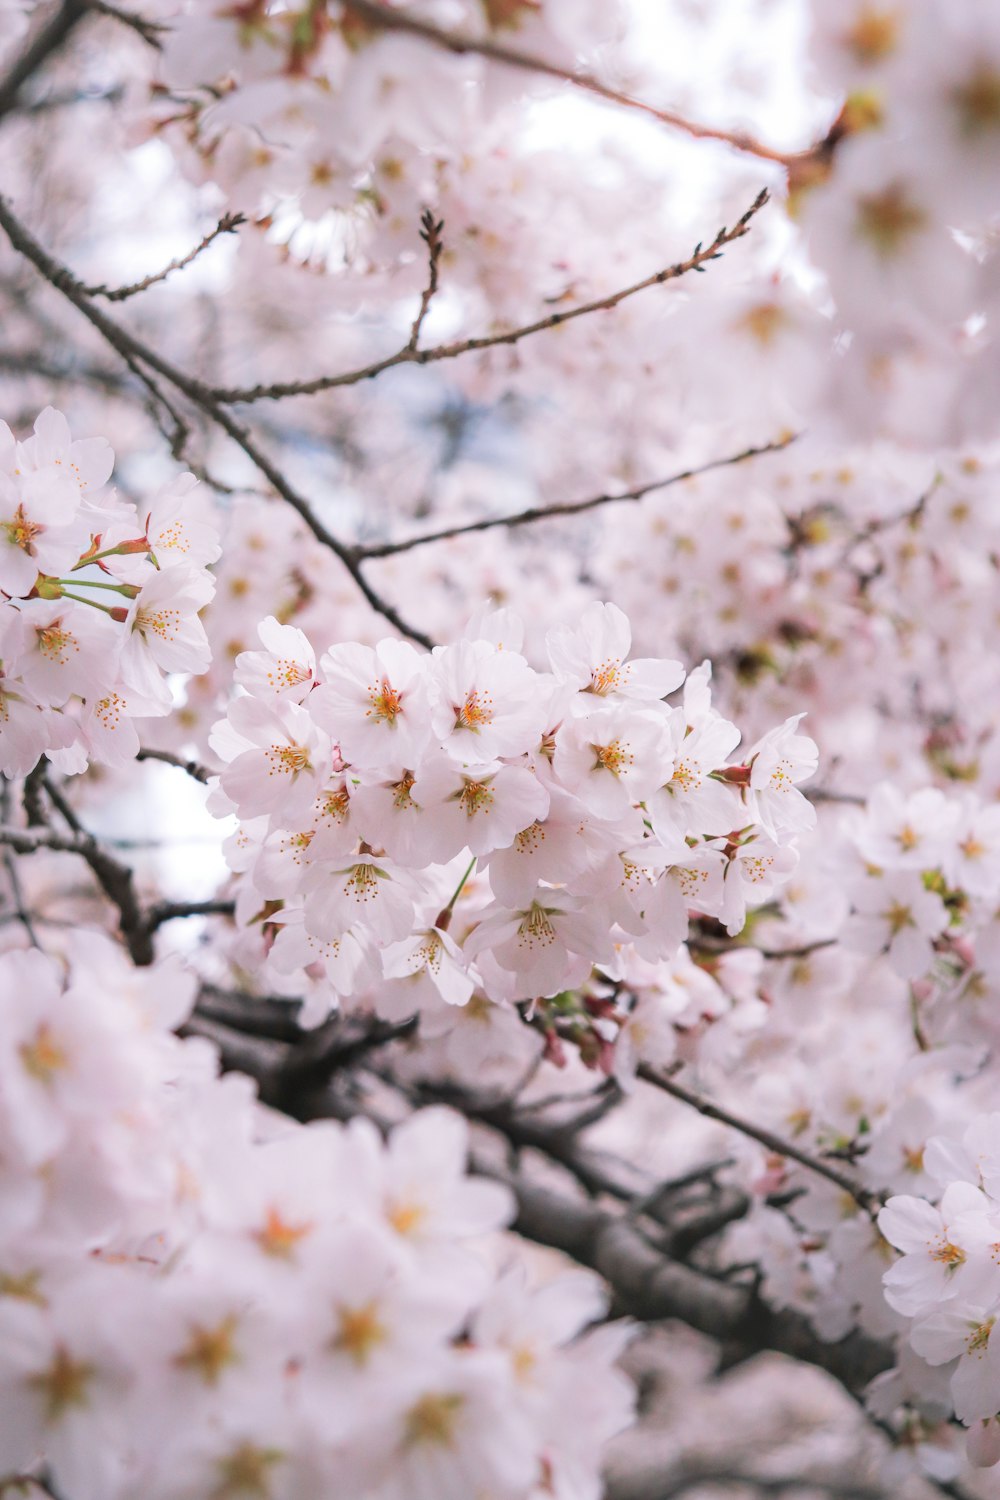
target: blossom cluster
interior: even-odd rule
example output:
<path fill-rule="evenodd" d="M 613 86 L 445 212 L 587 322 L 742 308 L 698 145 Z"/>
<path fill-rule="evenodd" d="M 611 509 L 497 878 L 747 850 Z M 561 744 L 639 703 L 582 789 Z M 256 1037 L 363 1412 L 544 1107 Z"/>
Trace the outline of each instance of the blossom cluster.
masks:
<path fill-rule="evenodd" d="M 907 795 L 887 782 L 874 789 L 863 812 L 843 819 L 847 842 L 841 866 L 851 907 L 840 933 L 846 949 L 869 955 L 884 954 L 893 973 L 913 984 L 914 1002 L 926 1007 L 935 1000 L 935 1014 L 946 1019 L 947 1010 L 980 1012 L 980 1004 L 994 996 L 1000 975 L 1000 949 L 997 942 L 997 912 L 1000 905 L 1000 807 L 970 793 L 952 797 L 931 786 Z M 985 1013 L 980 1016 L 980 1040 L 992 1036 Z M 971 1039 L 967 1018 L 965 1040 Z M 944 1034 L 956 1035 L 954 1024 Z"/>
<path fill-rule="evenodd" d="M 294 202 L 305 217 L 316 221 L 332 210 L 350 213 L 360 224 L 376 215 L 385 222 L 387 242 L 401 229 L 409 240 L 422 206 L 434 198 L 436 172 L 482 138 L 483 128 L 526 88 L 479 55 L 451 55 L 403 29 L 385 29 L 345 4 L 276 5 L 263 1 L 237 9 L 225 4 L 178 5 L 177 0 L 161 0 L 156 9 L 167 24 L 159 75 L 171 91 L 188 95 L 180 118 L 175 102 L 165 123 L 172 137 L 183 133 L 214 178 L 254 210 Z M 514 40 L 555 65 L 571 66 L 578 53 L 605 41 L 616 23 L 618 8 L 583 0 L 454 0 L 446 5 L 410 0 L 397 8 L 405 19 L 442 26 L 481 40 Z"/>
<path fill-rule="evenodd" d="M 204 670 L 211 656 L 199 613 L 215 591 L 207 566 L 219 556 L 217 534 L 192 492 L 194 476 L 184 475 L 154 495 L 142 509 L 106 488 L 115 456 L 105 439 L 72 440 L 66 417 L 49 407 L 36 419 L 33 436 L 17 442 L 6 424 L 0 423 L 0 771 L 9 776 L 26 774 L 44 753 L 65 773 L 81 771 L 92 761 L 118 766 L 134 757 L 140 745 L 134 719 L 167 715 L 173 704 L 168 674 Z"/>
<path fill-rule="evenodd" d="M 612 1365 L 628 1333 L 621 1324 L 580 1331 L 603 1316 L 604 1299 L 595 1277 L 574 1271 L 532 1288 L 520 1266 L 486 1250 L 485 1238 L 511 1217 L 509 1194 L 500 1184 L 466 1175 L 465 1124 L 446 1110 L 425 1110 L 396 1128 L 386 1145 L 366 1120 L 298 1126 L 263 1115 L 245 1078 L 218 1078 L 212 1047 L 170 1034 L 191 1011 L 196 981 L 174 961 L 136 972 L 108 939 L 78 934 L 68 968 L 35 951 L 0 957 L 0 991 L 19 999 L 0 1040 L 0 1203 L 0 1488 L 43 1466 L 59 1492 L 86 1500 L 300 1495 L 343 1491 L 364 1500 L 465 1500 L 476 1489 L 507 1500 L 597 1498 L 599 1447 L 629 1418 L 630 1387 Z"/>
<path fill-rule="evenodd" d="M 834 363 L 837 404 L 849 411 L 855 429 L 888 432 L 908 442 L 951 441 L 968 432 L 987 432 L 997 393 L 993 354 L 999 288 L 994 219 L 1000 203 L 1000 20 L 995 9 L 969 0 L 883 5 L 854 0 L 834 7 L 812 0 L 810 52 L 820 86 L 846 99 L 835 130 L 840 134 L 827 180 L 803 190 L 798 212 L 812 260 L 827 276 L 841 325 L 850 329 L 849 349 Z"/>
<path fill-rule="evenodd" d="M 504 1007 L 528 1005 L 577 990 L 597 967 L 607 980 L 627 979 L 637 963 L 648 983 L 677 956 L 692 910 L 738 933 L 749 905 L 768 901 L 796 864 L 795 837 L 814 822 L 813 809 L 795 785 L 815 770 L 816 749 L 791 717 L 732 762 L 740 731 L 711 707 L 708 664 L 689 675 L 680 704 L 664 701 L 682 685 L 684 670 L 674 660 L 629 659 L 629 620 L 615 606 L 591 603 L 574 626 L 558 626 L 547 634 L 548 671 L 535 671 L 521 652 L 522 625 L 505 610 L 478 618 L 462 640 L 424 655 L 404 641 L 334 645 L 318 661 L 304 632 L 271 619 L 259 627 L 263 650 L 239 655 L 235 675 L 243 690 L 211 737 L 222 768 L 213 805 L 241 820 L 228 845 L 231 866 L 244 874 L 238 909 L 253 932 L 273 931 L 265 969 L 292 993 L 307 993 L 306 1019 L 313 1022 L 352 1000 L 395 1020 L 421 1011 L 437 1026 L 476 996 Z"/>
<path fill-rule="evenodd" d="M 969 1453 L 974 1462 L 987 1467 L 1000 1461 L 1000 1334 L 994 1334 L 1000 1314 L 1000 1114 L 979 1115 L 959 1139 L 935 1136 L 928 1144 L 923 1165 L 934 1186 L 927 1197 L 893 1196 L 879 1214 L 879 1226 L 885 1238 L 903 1254 L 884 1275 L 885 1296 L 889 1305 L 908 1320 L 909 1346 L 926 1364 L 945 1373 L 955 1414 L 969 1429 Z"/>

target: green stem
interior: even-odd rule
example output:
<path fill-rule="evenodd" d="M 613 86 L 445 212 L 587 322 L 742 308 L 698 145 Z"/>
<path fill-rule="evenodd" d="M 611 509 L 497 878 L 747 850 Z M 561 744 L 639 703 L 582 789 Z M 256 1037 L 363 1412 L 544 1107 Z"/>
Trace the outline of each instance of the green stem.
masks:
<path fill-rule="evenodd" d="M 138 586 L 130 584 L 118 584 L 95 580 L 69 580 L 57 579 L 56 581 L 63 589 L 64 597 L 70 597 L 65 590 L 66 584 L 72 583 L 74 587 L 85 587 L 113 591 L 118 593 L 129 599 L 135 598 L 138 593 Z"/>
<path fill-rule="evenodd" d="M 118 545 L 80 558 L 73 566 L 71 571 L 75 572 L 91 564 L 110 556 L 119 556 L 126 555 L 122 547 Z M 129 549 L 132 553 L 137 549 Z"/>
<path fill-rule="evenodd" d="M 87 605 L 107 614 L 111 615 L 115 614 L 115 607 L 103 605 L 93 600 L 72 593 L 64 589 L 62 597 Z"/>
<path fill-rule="evenodd" d="M 448 913 L 452 911 L 477 862 L 477 857 L 473 856 L 444 910 Z"/>

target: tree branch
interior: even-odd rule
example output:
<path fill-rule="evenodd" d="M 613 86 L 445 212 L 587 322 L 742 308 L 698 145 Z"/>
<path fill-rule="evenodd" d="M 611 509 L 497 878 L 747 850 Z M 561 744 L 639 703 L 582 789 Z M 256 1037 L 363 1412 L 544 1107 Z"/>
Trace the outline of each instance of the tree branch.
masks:
<path fill-rule="evenodd" d="M 545 507 L 531 507 L 509 516 L 491 518 L 445 528 L 418 537 L 356 548 L 355 555 L 361 562 L 395 555 L 430 543 L 498 528 L 512 528 L 526 524 L 581 514 L 608 504 L 640 501 L 651 493 L 662 490 L 716 469 L 736 465 L 762 455 L 783 450 L 796 440 L 799 434 L 790 434 L 765 444 L 745 449 L 736 454 L 713 460 L 657 480 L 650 481 L 629 491 L 596 495 L 584 500 Z"/>
<path fill-rule="evenodd" d="M 0 844 L 20 854 L 31 854 L 43 849 L 80 855 L 89 866 L 103 892 L 118 910 L 120 931 L 133 962 L 139 967 L 153 963 L 155 955 L 148 923 L 135 891 L 133 871 L 115 858 L 88 832 L 60 834 L 48 827 L 22 829 L 0 824 Z"/>
<path fill-rule="evenodd" d="M 818 143 L 801 153 L 783 153 L 768 147 L 747 133 L 729 131 L 691 121 L 675 112 L 652 105 L 612 88 L 585 71 L 571 72 L 543 58 L 493 40 L 444 30 L 418 18 L 408 11 L 392 8 L 373 0 L 342 0 L 345 12 L 359 17 L 375 29 L 401 32 L 421 39 L 459 55 L 477 55 L 519 70 L 527 71 L 570 84 L 618 106 L 638 111 L 694 138 L 716 140 L 766 160 L 788 166 L 816 152 L 825 143 Z"/>
<path fill-rule="evenodd" d="M 207 784 L 213 774 L 208 768 L 193 760 L 187 760 L 168 751 L 144 747 L 138 751 L 136 759 L 140 761 L 158 761 L 182 770 L 190 777 L 203 784 Z"/>
<path fill-rule="evenodd" d="M 235 900 L 210 898 L 205 900 L 185 902 L 161 901 L 155 903 L 148 908 L 145 919 L 146 932 L 152 933 L 164 923 L 172 920 L 196 916 L 218 915 L 233 916 L 235 909 Z"/>
<path fill-rule="evenodd" d="M 745 236 L 753 218 L 770 199 L 765 187 L 732 228 L 723 227 L 708 246 L 699 244 L 688 259 L 664 268 L 641 280 L 606 296 L 556 312 L 536 321 L 502 333 L 480 336 L 421 350 L 411 340 L 393 355 L 354 370 L 304 381 L 278 382 L 245 388 L 212 388 L 211 395 L 216 401 L 226 404 L 249 404 L 265 399 L 274 400 L 313 394 L 366 381 L 396 366 L 413 363 L 424 365 L 495 347 L 515 344 L 530 336 L 597 312 L 612 309 L 639 292 L 702 269 L 706 263 L 720 257 L 722 248 Z"/>
<path fill-rule="evenodd" d="M 132 297 L 165 280 L 169 275 L 190 265 L 221 235 L 235 233 L 240 226 L 248 221 L 243 213 L 226 213 L 212 230 L 187 254 L 173 260 L 158 272 L 153 273 L 134 283 L 116 288 L 110 288 L 105 284 L 82 287 L 88 297 L 102 297 L 109 301 L 120 302 Z"/>
<path fill-rule="evenodd" d="M 162 37 L 170 28 L 164 24 L 150 20 L 135 11 L 110 3 L 106 0 L 89 0 L 90 7 L 95 13 L 108 17 L 135 31 L 147 44 L 156 50 L 162 50 Z"/>
<path fill-rule="evenodd" d="M 873 1220 L 882 1204 L 878 1195 L 865 1188 L 852 1177 L 818 1157 L 811 1155 L 776 1133 L 732 1113 L 666 1075 L 658 1072 L 643 1063 L 637 1070 L 639 1078 L 686 1104 L 704 1116 L 724 1124 L 757 1141 L 772 1152 L 795 1161 L 812 1172 L 825 1178 L 850 1196 Z"/>
<path fill-rule="evenodd" d="M 22 53 L 13 63 L 5 76 L 0 82 L 0 120 L 16 107 L 21 88 L 62 45 L 90 7 L 88 0 L 63 0 L 30 40 Z"/>
<path fill-rule="evenodd" d="M 407 349 L 416 352 L 422 327 L 432 300 L 438 288 L 438 273 L 440 258 L 444 248 L 441 236 L 444 221 L 436 220 L 431 210 L 425 210 L 421 218 L 422 226 L 420 236 L 428 247 L 428 282 L 422 294 L 418 312 L 412 326 Z"/>

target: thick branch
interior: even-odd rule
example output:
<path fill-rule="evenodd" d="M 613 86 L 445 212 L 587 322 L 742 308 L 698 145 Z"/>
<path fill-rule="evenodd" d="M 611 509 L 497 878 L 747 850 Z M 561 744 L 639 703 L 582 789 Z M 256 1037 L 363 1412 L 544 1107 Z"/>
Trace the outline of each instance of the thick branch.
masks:
<path fill-rule="evenodd" d="M 702 269 L 706 263 L 720 257 L 723 247 L 743 237 L 748 231 L 751 220 L 766 204 L 770 195 L 765 187 L 732 228 L 722 227 L 709 245 L 699 244 L 688 259 L 664 268 L 641 280 L 606 296 L 553 313 L 533 322 L 505 332 L 475 337 L 421 350 L 411 340 L 393 355 L 354 370 L 304 381 L 278 382 L 245 388 L 214 388 L 211 393 L 215 400 L 226 404 L 251 403 L 264 399 L 274 400 L 313 394 L 340 387 L 354 385 L 375 377 L 393 367 L 409 363 L 428 364 L 499 346 L 513 345 L 526 338 L 596 312 L 610 310 L 641 291 Z"/>
<path fill-rule="evenodd" d="M 47 827 L 21 828 L 0 825 L 0 844 L 22 854 L 35 853 L 42 849 L 76 854 L 83 858 L 90 868 L 102 890 L 118 910 L 120 930 L 133 962 L 141 967 L 152 963 L 155 956 L 149 926 L 135 891 L 133 871 L 112 856 L 91 834 L 84 832 L 60 834 Z"/>
<path fill-rule="evenodd" d="M 63 0 L 29 41 L 21 55 L 14 61 L 4 78 L 0 82 L 0 119 L 17 106 L 20 89 L 62 45 L 89 9 L 88 0 Z"/>

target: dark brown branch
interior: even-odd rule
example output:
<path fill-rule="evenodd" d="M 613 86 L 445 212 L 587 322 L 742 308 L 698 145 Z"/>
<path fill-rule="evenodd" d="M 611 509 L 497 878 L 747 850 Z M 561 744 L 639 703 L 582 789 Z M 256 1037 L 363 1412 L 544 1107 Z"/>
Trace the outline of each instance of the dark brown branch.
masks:
<path fill-rule="evenodd" d="M 425 210 L 421 218 L 421 238 L 428 247 L 428 282 L 422 294 L 418 311 L 412 326 L 407 348 L 410 352 L 417 350 L 421 330 L 432 300 L 438 288 L 438 275 L 440 258 L 444 248 L 441 236 L 444 221 L 436 220 L 431 210 Z"/>
<path fill-rule="evenodd" d="M 811 1155 L 776 1133 L 732 1113 L 666 1075 L 658 1072 L 644 1064 L 639 1064 L 638 1077 L 686 1104 L 704 1116 L 724 1124 L 757 1141 L 776 1154 L 795 1161 L 812 1172 L 825 1178 L 850 1196 L 864 1212 L 874 1219 L 881 1204 L 878 1196 L 862 1186 L 852 1177 L 820 1158 Z"/>
<path fill-rule="evenodd" d="M 184 902 L 162 901 L 155 903 L 148 908 L 145 920 L 146 930 L 151 933 L 158 929 L 163 923 L 177 919 L 199 916 L 217 915 L 232 916 L 235 910 L 235 903 L 232 899 L 212 898 L 207 900 Z"/>
<path fill-rule="evenodd" d="M 354 554 L 362 561 L 392 556 L 430 543 L 497 528 L 512 528 L 534 522 L 562 518 L 581 514 L 608 504 L 640 501 L 651 493 L 662 490 L 716 469 L 736 465 L 762 455 L 780 451 L 796 440 L 798 434 L 790 434 L 769 443 L 745 449 L 739 453 L 705 463 L 647 483 L 622 493 L 601 494 L 584 500 L 545 507 L 532 507 L 505 517 L 490 518 L 446 528 L 414 538 L 360 547 Z"/>
<path fill-rule="evenodd" d="M 248 221 L 243 213 L 226 213 L 215 226 L 188 254 L 173 260 L 158 272 L 153 273 L 134 283 L 112 289 L 105 284 L 83 287 L 88 297 L 101 297 L 113 302 L 123 301 L 146 290 L 156 284 L 164 281 L 169 275 L 190 265 L 221 235 L 235 233 L 240 226 Z"/>
<path fill-rule="evenodd" d="M 722 1279 L 671 1258 L 648 1239 L 632 1215 L 556 1191 L 531 1179 L 524 1167 L 505 1167 L 474 1153 L 473 1170 L 506 1183 L 515 1196 L 517 1211 L 514 1228 L 528 1239 L 556 1249 L 603 1275 L 613 1292 L 616 1309 L 651 1323 L 673 1317 L 718 1339 L 726 1366 L 771 1349 L 827 1370 L 853 1392 L 860 1391 L 876 1374 L 892 1365 L 893 1348 L 857 1332 L 834 1344 L 821 1341 L 802 1314 L 769 1309 L 748 1285 Z M 242 1070 L 257 1080 L 264 1101 L 300 1120 L 344 1117 L 359 1110 L 328 1087 L 332 1059 L 344 1060 L 337 1047 L 338 1020 L 291 1047 L 262 1036 L 247 1036 L 235 1026 L 196 1014 L 184 1030 L 208 1037 L 220 1048 L 222 1068 Z M 489 1119 L 489 1105 L 477 1108 L 471 1096 L 449 1093 L 451 1105 L 509 1140 L 509 1120 Z M 566 1164 L 538 1125 L 530 1125 L 532 1139 L 519 1142 Z M 387 1122 L 366 1105 L 359 1109 L 383 1129 Z M 612 1182 L 623 1164 L 609 1158 L 606 1173 Z M 588 1157 L 596 1163 L 601 1154 L 590 1152 Z M 401 1086 L 404 1099 L 413 1086 Z M 390 1028 L 389 1041 L 399 1032 Z"/>
<path fill-rule="evenodd" d="M 362 383 L 398 365 L 434 363 L 494 347 L 514 345 L 526 338 L 596 312 L 610 310 L 639 292 L 703 269 L 704 265 L 720 256 L 724 247 L 743 237 L 748 231 L 751 220 L 767 203 L 769 195 L 765 187 L 732 228 L 723 227 L 709 245 L 699 244 L 688 259 L 664 268 L 641 280 L 606 296 L 550 314 L 541 319 L 506 332 L 470 338 L 422 350 L 409 342 L 393 355 L 350 371 L 303 381 L 278 382 L 245 388 L 214 388 L 211 393 L 215 400 L 226 404 L 247 403 L 316 394 L 326 390 Z"/>
<path fill-rule="evenodd" d="M 815 804 L 826 803 L 860 806 L 866 806 L 866 798 L 860 795 L 828 790 L 821 788 L 810 787 L 803 789 L 803 793 L 809 801 Z"/>
<path fill-rule="evenodd" d="M 158 761 L 182 770 L 190 777 L 203 784 L 207 783 L 213 773 L 208 768 L 193 760 L 187 760 L 168 751 L 144 747 L 137 752 L 137 761 Z"/>
<path fill-rule="evenodd" d="M 316 516 L 310 505 L 260 447 L 247 429 L 232 417 L 209 386 L 185 373 L 116 322 L 92 303 L 83 284 L 64 266 L 49 255 L 14 214 L 5 198 L 0 197 L 0 222 L 13 248 L 21 254 L 82 313 L 131 368 L 146 366 L 161 375 L 229 436 L 282 499 L 298 513 L 315 537 L 339 559 L 373 610 L 382 616 L 402 634 L 431 650 L 433 644 L 427 634 L 408 624 L 368 583 L 352 550 L 343 544 Z M 140 371 L 140 378 L 159 396 L 158 389 L 148 374 Z"/>
<path fill-rule="evenodd" d="M 157 50 L 162 50 L 162 38 L 170 28 L 163 24 L 148 19 L 137 12 L 108 2 L 108 0 L 89 0 L 90 8 L 96 13 L 115 20 L 136 32 L 146 44 Z"/>
<path fill-rule="evenodd" d="M 739 150 L 785 166 L 793 165 L 800 157 L 810 157 L 820 146 L 815 146 L 802 153 L 782 153 L 766 146 L 747 133 L 729 131 L 691 121 L 675 112 L 646 103 L 602 83 L 592 75 L 581 71 L 572 72 L 544 59 L 491 39 L 479 38 L 444 30 L 418 18 L 408 11 L 392 8 L 373 0 L 343 0 L 345 11 L 360 18 L 373 28 L 397 31 L 418 37 L 453 53 L 477 55 L 519 70 L 546 76 L 572 85 L 616 105 L 641 112 L 696 139 L 708 139 L 723 142 Z"/>
<path fill-rule="evenodd" d="M 47 827 L 23 829 L 0 825 L 0 844 L 20 854 L 31 854 L 43 849 L 76 854 L 84 859 L 104 893 L 118 910 L 120 931 L 133 961 L 138 967 L 152 964 L 155 955 L 147 921 L 135 891 L 133 871 L 114 857 L 90 834 L 85 832 L 60 834 Z"/>
<path fill-rule="evenodd" d="M 17 105 L 21 88 L 63 44 L 90 7 L 86 0 L 62 0 L 28 42 L 23 52 L 13 63 L 5 76 L 0 82 L 0 119 Z"/>

